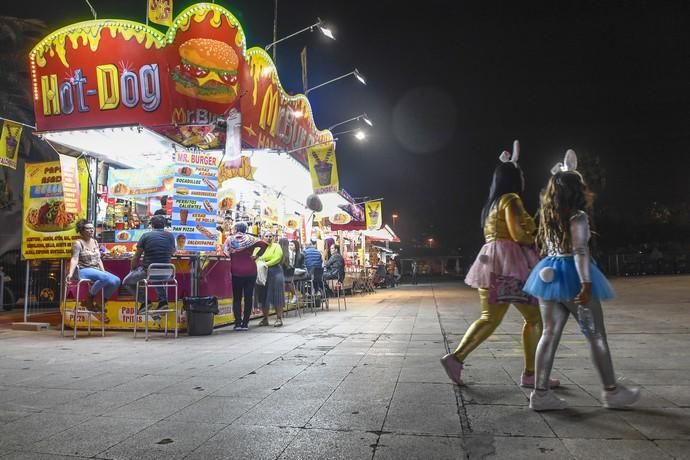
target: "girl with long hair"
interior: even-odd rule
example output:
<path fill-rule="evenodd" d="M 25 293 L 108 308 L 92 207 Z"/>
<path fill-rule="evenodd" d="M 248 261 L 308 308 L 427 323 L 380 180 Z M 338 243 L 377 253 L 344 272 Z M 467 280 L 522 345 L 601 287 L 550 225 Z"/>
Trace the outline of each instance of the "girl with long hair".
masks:
<path fill-rule="evenodd" d="M 521 386 L 534 387 L 534 359 L 536 347 L 541 333 L 541 321 L 538 306 L 530 304 L 526 294 L 523 300 L 510 302 L 497 298 L 496 285 L 492 286 L 492 278 L 499 276 L 521 287 L 538 259 L 533 247 L 536 228 L 533 218 L 525 211 L 521 198 L 524 188 L 524 176 L 517 162 L 519 154 L 519 142 L 515 141 L 512 155 L 504 151 L 500 157 L 502 163 L 495 169 L 488 197 L 481 213 L 481 223 L 486 243 L 480 251 L 465 280 L 468 285 L 478 289 L 482 315 L 469 328 L 455 351 L 441 358 L 441 362 L 451 380 L 458 384 L 463 384 L 461 373 L 466 357 L 490 336 L 501 322 L 511 302 L 524 317 L 522 336 L 524 368 L 521 378 Z M 557 387 L 561 382 L 554 380 L 550 384 Z"/>
<path fill-rule="evenodd" d="M 583 178 L 577 170 L 577 158 L 574 151 L 568 150 L 563 164 L 559 163 L 552 170 L 552 176 L 540 196 L 539 227 L 537 241 L 541 254 L 545 256 L 533 269 L 524 287 L 525 291 L 538 298 L 544 325 L 543 332 L 537 348 L 535 388 L 530 395 L 530 408 L 536 411 L 565 409 L 567 403 L 550 390 L 549 379 L 558 345 L 565 325 L 570 315 L 574 316 L 590 345 L 592 359 L 603 383 L 602 402 L 605 408 L 623 408 L 634 404 L 639 398 L 639 388 L 627 388 L 616 381 L 606 334 L 602 309 L 600 301 L 612 298 L 614 294 L 612 287 L 590 258 L 589 243 L 591 233 L 589 224 L 593 198 Z"/>

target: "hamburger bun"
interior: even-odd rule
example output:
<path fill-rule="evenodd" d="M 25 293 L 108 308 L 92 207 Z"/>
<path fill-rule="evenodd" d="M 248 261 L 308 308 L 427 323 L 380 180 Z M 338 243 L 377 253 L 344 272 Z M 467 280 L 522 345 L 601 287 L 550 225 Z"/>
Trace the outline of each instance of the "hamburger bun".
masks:
<path fill-rule="evenodd" d="M 239 59 L 234 49 L 228 44 L 218 40 L 203 38 L 194 38 L 184 42 L 178 49 L 181 59 L 181 64 L 175 67 L 171 74 L 174 81 L 176 91 L 181 94 L 198 99 L 213 102 L 227 104 L 235 100 L 237 93 L 237 71 L 239 64 Z"/>
<path fill-rule="evenodd" d="M 239 59 L 233 48 L 229 45 L 218 40 L 203 38 L 195 38 L 185 41 L 179 48 L 179 53 L 182 58 L 191 64 L 202 65 L 212 70 L 231 71 L 236 71 L 239 63 Z"/>

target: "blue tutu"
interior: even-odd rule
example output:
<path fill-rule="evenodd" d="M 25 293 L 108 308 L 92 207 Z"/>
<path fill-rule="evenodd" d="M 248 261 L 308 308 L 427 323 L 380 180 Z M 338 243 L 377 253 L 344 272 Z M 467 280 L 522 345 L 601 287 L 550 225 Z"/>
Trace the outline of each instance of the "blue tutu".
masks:
<path fill-rule="evenodd" d="M 581 291 L 581 283 L 572 256 L 551 256 L 543 259 L 533 268 L 525 284 L 523 290 L 533 296 L 546 300 L 572 300 Z M 590 263 L 590 276 L 592 284 L 592 299 L 605 300 L 615 297 L 615 293 L 609 282 L 594 263 Z M 548 267 L 554 269 L 554 276 L 552 282 L 546 282 L 541 279 L 540 274 L 541 270 Z"/>

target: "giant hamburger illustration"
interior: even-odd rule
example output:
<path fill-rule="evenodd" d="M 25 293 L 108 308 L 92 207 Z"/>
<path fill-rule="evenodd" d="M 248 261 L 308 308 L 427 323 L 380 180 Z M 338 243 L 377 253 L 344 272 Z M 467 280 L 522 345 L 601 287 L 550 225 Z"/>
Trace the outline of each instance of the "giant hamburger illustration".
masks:
<path fill-rule="evenodd" d="M 202 38 L 196 38 L 185 41 L 179 48 L 181 63 L 172 70 L 172 77 L 175 82 L 175 88 L 177 92 L 197 99 L 224 104 L 230 103 L 236 98 L 238 82 L 237 72 L 239 60 L 235 50 L 229 45 L 218 40 Z"/>

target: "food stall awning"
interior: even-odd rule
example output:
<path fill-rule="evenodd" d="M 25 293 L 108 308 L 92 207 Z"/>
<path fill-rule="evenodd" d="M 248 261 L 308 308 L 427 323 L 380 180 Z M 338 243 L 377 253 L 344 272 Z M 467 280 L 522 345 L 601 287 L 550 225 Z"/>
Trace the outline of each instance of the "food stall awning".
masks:
<path fill-rule="evenodd" d="M 399 237 L 395 233 L 387 224 L 383 228 L 376 230 L 368 230 L 363 232 L 366 238 L 372 241 L 386 241 L 399 243 L 400 241 Z"/>
<path fill-rule="evenodd" d="M 128 126 L 66 131 L 49 131 L 38 133 L 42 138 L 46 140 L 98 159 L 113 165 L 128 168 L 145 168 L 172 163 L 172 154 L 176 148 L 184 150 L 182 146 L 167 138 L 145 127 L 138 126 Z"/>
<path fill-rule="evenodd" d="M 270 188 L 278 194 L 285 195 L 305 207 L 307 197 L 313 193 L 311 186 L 311 177 L 307 169 L 290 155 L 283 152 L 279 153 L 269 149 L 257 149 L 255 150 L 243 150 L 242 154 L 250 157 L 252 167 L 256 169 L 253 173 L 254 181 Z M 341 209 L 340 207 L 348 205 L 348 201 L 338 193 L 318 194 L 324 207 L 320 214 L 329 215 Z"/>

